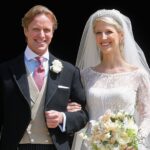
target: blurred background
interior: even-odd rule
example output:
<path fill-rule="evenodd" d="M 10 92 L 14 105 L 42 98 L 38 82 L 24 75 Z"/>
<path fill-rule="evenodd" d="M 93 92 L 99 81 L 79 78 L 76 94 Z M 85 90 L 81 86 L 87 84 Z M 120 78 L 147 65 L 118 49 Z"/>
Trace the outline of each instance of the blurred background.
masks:
<path fill-rule="evenodd" d="M 150 32 L 149 13 L 149 9 L 147 9 L 148 3 L 143 1 L 136 2 L 117 0 L 88 0 L 82 1 L 76 0 L 78 1 L 52 0 L 34 0 L 30 1 L 16 0 L 11 1 L 4 1 L 1 5 L 0 13 L 1 15 L 0 20 L 1 18 L 1 46 L 0 63 L 17 56 L 18 55 L 25 50 L 26 44 L 21 23 L 21 19 L 28 10 L 33 6 L 39 4 L 45 5 L 54 12 L 57 18 L 58 22 L 58 28 L 55 33 L 50 47 L 50 51 L 56 56 L 62 59 L 70 62 L 73 64 L 75 64 L 77 54 L 80 41 L 85 24 L 90 15 L 99 9 L 104 9 L 102 8 L 110 9 L 114 8 L 120 10 L 124 14 L 128 16 L 131 20 L 133 29 L 134 36 L 137 42 L 144 51 L 149 65 L 150 65 L 150 49 L 149 38 Z"/>

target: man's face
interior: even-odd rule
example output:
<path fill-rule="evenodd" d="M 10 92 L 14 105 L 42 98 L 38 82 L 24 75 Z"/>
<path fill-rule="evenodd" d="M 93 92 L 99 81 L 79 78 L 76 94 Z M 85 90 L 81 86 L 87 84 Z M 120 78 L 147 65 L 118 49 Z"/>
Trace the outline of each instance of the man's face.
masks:
<path fill-rule="evenodd" d="M 27 29 L 24 29 L 24 31 L 27 41 L 27 43 L 30 49 L 34 52 L 39 55 L 43 55 L 48 49 L 48 47 L 52 39 L 53 35 L 53 23 L 52 19 L 44 14 L 42 14 L 35 16 L 35 18 L 33 20 L 29 25 Z"/>

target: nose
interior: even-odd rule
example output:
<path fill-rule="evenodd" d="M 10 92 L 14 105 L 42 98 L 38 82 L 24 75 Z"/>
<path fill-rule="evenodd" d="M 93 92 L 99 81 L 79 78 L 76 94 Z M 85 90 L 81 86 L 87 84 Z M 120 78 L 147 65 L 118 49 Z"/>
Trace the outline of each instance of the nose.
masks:
<path fill-rule="evenodd" d="M 102 32 L 102 39 L 107 39 L 107 34 L 104 32 Z"/>
<path fill-rule="evenodd" d="M 44 31 L 42 30 L 40 30 L 39 35 L 42 37 L 46 36 L 45 35 Z"/>

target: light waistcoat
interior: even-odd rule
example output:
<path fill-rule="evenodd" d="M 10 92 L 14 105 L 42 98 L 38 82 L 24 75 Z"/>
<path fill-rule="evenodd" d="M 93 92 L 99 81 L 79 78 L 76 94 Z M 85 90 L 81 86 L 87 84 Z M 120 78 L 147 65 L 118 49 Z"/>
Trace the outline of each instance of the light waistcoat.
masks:
<path fill-rule="evenodd" d="M 45 122 L 44 111 L 45 95 L 46 83 L 47 77 L 45 77 L 43 86 L 42 87 L 41 91 L 39 91 L 35 83 L 33 78 L 27 69 L 26 68 L 28 77 L 27 77 L 29 85 L 30 96 L 31 100 L 31 109 L 32 119 L 29 124 L 23 137 L 20 142 L 20 144 L 30 143 L 35 144 L 52 144 L 52 141 L 49 134 L 48 129 Z"/>

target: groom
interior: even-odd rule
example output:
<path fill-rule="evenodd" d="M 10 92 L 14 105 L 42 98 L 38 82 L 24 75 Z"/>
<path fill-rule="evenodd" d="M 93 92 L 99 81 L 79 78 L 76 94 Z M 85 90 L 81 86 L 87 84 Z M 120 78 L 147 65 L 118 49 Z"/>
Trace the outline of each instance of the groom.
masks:
<path fill-rule="evenodd" d="M 40 5 L 37 5 L 30 9 L 25 15 L 22 20 L 22 24 L 27 43 L 27 46 L 24 53 L 16 58 L 0 65 L 1 74 L 0 75 L 0 150 L 70 150 L 69 143 L 69 135 L 79 130 L 84 127 L 88 119 L 85 109 L 85 97 L 83 88 L 80 79 L 80 74 L 78 69 L 69 63 L 58 59 L 50 53 L 49 54 L 48 48 L 53 37 L 54 31 L 57 27 L 57 21 L 55 16 L 52 11 L 45 7 Z M 70 99 L 82 105 L 82 110 L 74 112 L 67 112 L 68 99 Z"/>

